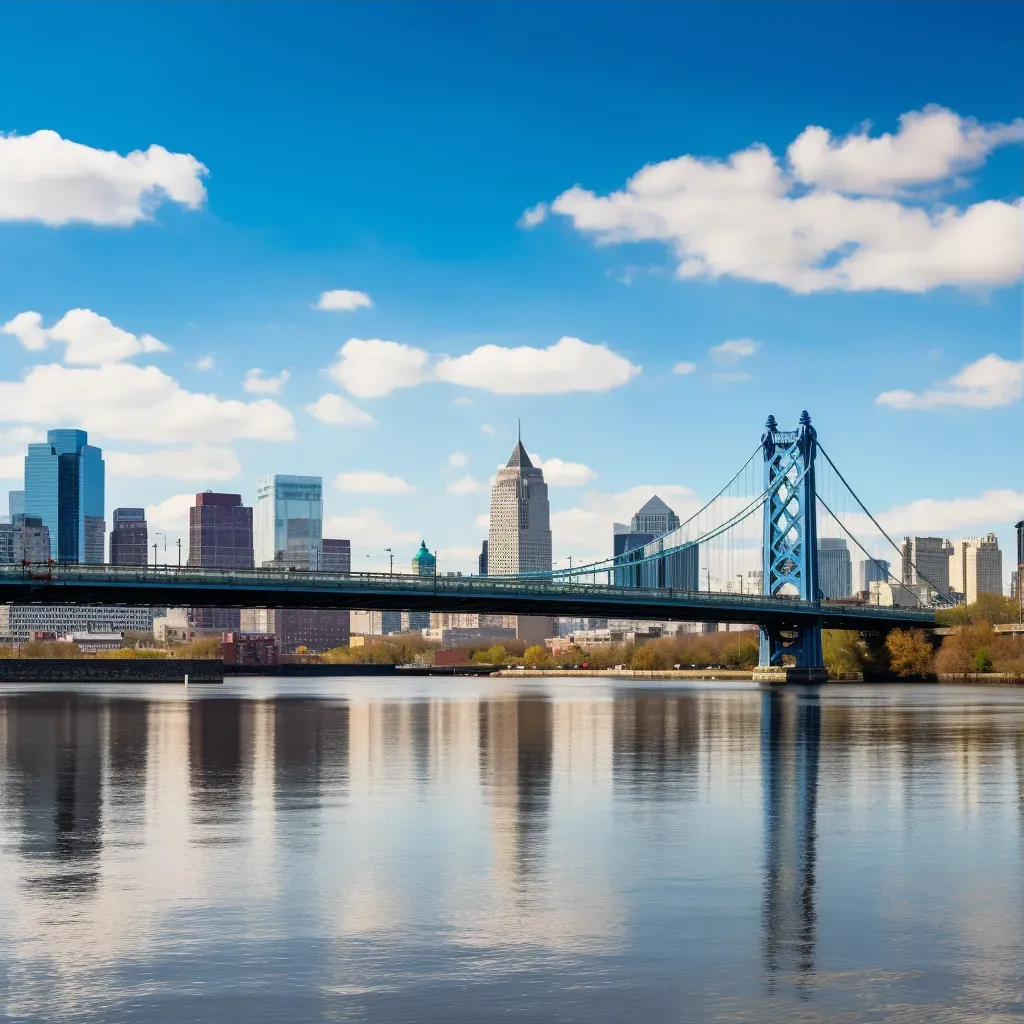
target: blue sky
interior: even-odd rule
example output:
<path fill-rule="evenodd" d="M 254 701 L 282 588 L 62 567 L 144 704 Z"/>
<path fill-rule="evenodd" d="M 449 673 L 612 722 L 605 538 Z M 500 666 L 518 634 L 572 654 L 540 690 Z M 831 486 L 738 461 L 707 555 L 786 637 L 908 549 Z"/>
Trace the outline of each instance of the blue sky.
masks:
<path fill-rule="evenodd" d="M 83 425 L 108 454 L 108 505 L 147 504 L 156 530 L 184 531 L 189 494 L 208 487 L 254 495 L 255 478 L 268 471 L 323 474 L 331 535 L 351 535 L 358 563 L 381 566 L 385 546 L 410 559 L 421 536 L 442 552 L 441 569 L 471 569 L 484 529 L 489 477 L 513 445 L 519 416 L 527 448 L 549 461 L 556 556 L 604 554 L 613 518 L 624 519 L 653 487 L 683 511 L 718 489 L 754 448 L 767 412 L 790 424 L 806 406 L 845 475 L 892 529 L 960 536 L 997 529 L 1008 553 L 1013 519 L 1024 515 L 1021 298 L 1022 14 L 1017 5 L 791 4 L 716 5 L 9 5 L 0 14 L 6 56 L 0 71 L 0 235 L 0 490 L 15 486 L 23 444 L 50 425 Z M 315 309 L 323 292 L 361 291 L 373 305 L 347 310 Z M 243 379 L 253 368 L 286 381 L 247 392 Z M 395 342 L 400 348 L 360 347 L 338 356 L 348 339 Z M 325 409 L 348 423 L 323 423 L 306 408 Z"/>

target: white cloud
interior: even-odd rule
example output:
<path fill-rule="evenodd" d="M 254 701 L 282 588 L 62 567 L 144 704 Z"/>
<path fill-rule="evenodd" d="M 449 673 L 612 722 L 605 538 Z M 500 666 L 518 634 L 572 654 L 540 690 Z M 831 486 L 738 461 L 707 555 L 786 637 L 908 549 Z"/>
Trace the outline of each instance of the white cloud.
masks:
<path fill-rule="evenodd" d="M 192 365 L 196 370 L 204 372 L 214 370 L 215 362 L 213 355 L 205 355 L 196 359 Z"/>
<path fill-rule="evenodd" d="M 146 516 L 151 538 L 157 532 L 163 532 L 177 536 L 184 536 L 188 534 L 189 514 L 195 502 L 195 493 L 173 495 L 163 501 L 146 507 Z"/>
<path fill-rule="evenodd" d="M 96 149 L 64 139 L 54 131 L 40 130 L 28 136 L 0 135 L 0 221 L 39 221 L 52 227 L 78 222 L 109 226 L 128 226 L 151 217 L 161 203 L 170 201 L 191 209 L 200 208 L 207 198 L 202 180 L 209 172 L 193 155 L 172 153 L 157 144 L 122 156 L 116 152 Z"/>
<path fill-rule="evenodd" d="M 850 196 L 798 181 L 794 169 L 779 161 L 764 145 L 754 145 L 723 160 L 686 155 L 641 168 L 620 191 L 602 197 L 577 185 L 559 195 L 550 206 L 553 212 L 570 218 L 577 230 L 594 235 L 601 245 L 660 240 L 675 253 L 678 278 L 716 278 L 727 276 L 779 285 L 795 292 L 888 290 L 922 292 L 945 285 L 973 289 L 1010 285 L 1024 273 L 1020 228 L 1024 202 L 984 201 L 959 209 L 944 203 L 907 202 L 870 195 Z M 822 142 L 812 132 L 796 151 L 804 173 L 867 183 L 869 192 L 926 174 L 915 160 L 880 158 L 881 150 L 870 150 L 874 170 L 854 172 L 856 146 L 826 157 L 816 173 L 809 153 Z M 1006 142 L 1020 130 L 1014 126 L 997 126 L 984 144 L 973 143 L 974 162 L 997 135 Z M 923 145 L 924 133 L 912 132 L 900 142 L 899 152 Z M 944 158 L 934 166 L 951 164 Z"/>
<path fill-rule="evenodd" d="M 352 311 L 362 308 L 371 308 L 373 304 L 369 295 L 361 291 L 344 289 L 336 289 L 322 292 L 316 304 L 316 309 L 328 311 Z"/>
<path fill-rule="evenodd" d="M 114 476 L 135 478 L 158 477 L 194 481 L 218 481 L 234 479 L 241 471 L 241 466 L 233 451 L 225 448 L 199 444 L 190 447 L 155 450 L 143 453 L 130 453 L 107 450 L 103 451 L 107 472 Z"/>
<path fill-rule="evenodd" d="M 456 469 L 465 468 L 468 464 L 468 458 L 462 451 L 454 451 L 449 456 L 447 460 L 447 467 L 451 469 Z"/>
<path fill-rule="evenodd" d="M 747 338 L 728 340 L 718 345 L 709 348 L 709 355 L 717 365 L 734 365 L 744 358 L 751 356 L 760 347 L 759 343 Z"/>
<path fill-rule="evenodd" d="M 397 548 L 403 545 L 418 545 L 421 538 L 417 532 L 400 530 L 385 520 L 381 511 L 371 507 L 362 507 L 355 514 L 329 517 L 324 524 L 324 536 L 351 539 L 353 548 L 353 571 L 367 571 L 365 549 L 369 548 L 378 553 L 388 546 Z M 371 558 L 368 568 L 374 568 L 375 564 Z M 388 560 L 384 557 L 384 565 Z"/>
<path fill-rule="evenodd" d="M 1010 124 L 985 126 L 938 106 L 928 106 L 923 111 L 906 113 L 900 116 L 900 131 L 871 138 L 866 128 L 835 141 L 825 128 L 810 125 L 790 146 L 787 155 L 795 176 L 800 181 L 840 192 L 881 195 L 895 193 L 912 186 L 943 181 L 954 175 L 982 164 L 990 152 L 999 146 L 1024 140 L 1024 119 L 1018 119 Z"/>
<path fill-rule="evenodd" d="M 495 427 L 489 423 L 485 423 L 480 425 L 480 432 L 490 437 L 494 437 L 497 435 L 497 431 Z"/>
<path fill-rule="evenodd" d="M 656 493 L 683 519 L 700 508 L 700 503 L 691 488 L 670 483 L 669 485 L 638 485 L 618 493 L 586 492 L 575 507 L 554 511 L 551 516 L 552 531 L 556 544 L 568 554 L 590 560 L 610 557 L 612 549 L 612 530 L 614 522 L 629 522 L 634 513 Z"/>
<path fill-rule="evenodd" d="M 380 471 L 354 471 L 341 473 L 335 478 L 334 485 L 337 489 L 346 493 L 365 494 L 409 494 L 413 489 L 405 480 L 397 476 L 392 476 Z"/>
<path fill-rule="evenodd" d="M 921 534 L 930 532 L 945 534 L 976 527 L 988 530 L 994 526 L 1018 522 L 1024 509 L 1024 493 L 1006 489 L 987 491 L 975 498 L 933 499 L 920 499 L 891 509 L 879 516 L 879 520 L 890 534 L 916 533 Z"/>
<path fill-rule="evenodd" d="M 377 423 L 372 416 L 343 397 L 335 394 L 325 394 L 312 404 L 305 406 L 305 411 L 322 422 L 330 425 L 351 426 L 369 426 Z"/>
<path fill-rule="evenodd" d="M 66 344 L 64 362 L 73 365 L 97 365 L 116 362 L 141 353 L 166 352 L 168 347 L 149 334 L 135 335 L 115 326 L 110 320 L 88 309 L 75 308 L 69 311 L 50 328 L 42 328 L 42 315 L 33 311 L 22 312 L 1 327 L 0 332 L 16 337 L 24 348 L 33 351 L 41 351 L 52 341 Z"/>
<path fill-rule="evenodd" d="M 451 400 L 451 405 L 455 407 L 472 407 L 476 404 L 474 400 L 468 396 L 457 396 Z"/>
<path fill-rule="evenodd" d="M 489 513 L 483 513 L 474 518 L 474 525 L 482 532 L 487 533 L 489 529 Z"/>
<path fill-rule="evenodd" d="M 591 344 L 573 337 L 564 337 L 545 350 L 530 347 L 506 348 L 492 344 L 482 346 L 463 356 L 442 358 L 435 369 L 437 377 L 450 383 L 477 388 L 501 394 L 560 394 L 576 391 L 603 392 L 627 383 L 641 369 L 603 345 Z"/>
<path fill-rule="evenodd" d="M 268 375 L 260 368 L 253 368 L 246 372 L 243 382 L 243 388 L 247 393 L 254 394 L 276 395 L 281 393 L 290 375 L 288 370 L 284 369 L 276 376 Z"/>
<path fill-rule="evenodd" d="M 28 444 L 45 440 L 45 432 L 27 427 L 14 427 L 0 433 L 0 479 L 22 480 L 24 473 L 24 460 Z M 0 511 L 5 514 L 6 505 Z"/>
<path fill-rule="evenodd" d="M 542 470 L 547 483 L 558 486 L 582 486 L 599 475 L 582 463 L 567 462 L 557 458 L 545 460 L 535 453 L 530 453 L 530 458 L 534 465 Z"/>
<path fill-rule="evenodd" d="M 238 439 L 286 441 L 294 437 L 294 420 L 290 412 L 268 398 L 250 402 L 220 399 L 214 395 L 186 391 L 176 380 L 155 367 L 140 367 L 126 363 L 112 363 L 93 368 L 70 368 L 57 364 L 37 365 L 29 370 L 22 381 L 0 381 L 0 420 L 28 424 L 77 426 L 110 438 L 161 443 L 208 441 L 212 437 L 223 443 Z"/>
<path fill-rule="evenodd" d="M 1008 405 L 1020 400 L 1024 391 L 1024 361 L 1006 360 L 995 354 L 989 354 L 963 368 L 959 373 L 920 394 L 905 390 L 887 391 L 877 396 L 876 403 L 900 409 L 929 409 L 954 406 L 978 408 L 989 408 Z"/>
<path fill-rule="evenodd" d="M 674 374 L 685 375 L 691 374 L 696 372 L 697 368 L 696 364 L 692 362 L 682 361 L 677 363 L 672 367 L 672 371 Z"/>
<path fill-rule="evenodd" d="M 467 474 L 448 485 L 446 489 L 448 493 L 455 495 L 461 495 L 473 493 L 480 491 L 483 485 L 470 475 Z"/>
<path fill-rule="evenodd" d="M 525 210 L 524 211 L 517 222 L 518 227 L 524 229 L 530 229 L 544 222 L 548 214 L 548 205 L 544 202 L 539 202 L 534 206 Z"/>
<path fill-rule="evenodd" d="M 363 398 L 384 396 L 399 388 L 416 386 L 428 379 L 428 353 L 418 348 L 387 340 L 351 338 L 340 348 L 338 361 L 329 369 L 330 376 L 350 393 Z"/>

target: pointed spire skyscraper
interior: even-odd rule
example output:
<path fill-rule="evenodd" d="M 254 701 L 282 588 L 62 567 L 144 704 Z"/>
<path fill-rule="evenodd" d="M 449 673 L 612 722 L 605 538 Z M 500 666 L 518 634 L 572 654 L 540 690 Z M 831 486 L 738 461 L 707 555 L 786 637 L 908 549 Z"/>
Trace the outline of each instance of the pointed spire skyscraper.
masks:
<path fill-rule="evenodd" d="M 548 493 L 542 470 L 534 465 L 519 437 L 505 467 L 498 471 L 491 494 L 488 546 L 488 575 L 508 575 L 521 573 L 550 571 L 552 567 L 552 549 Z"/>

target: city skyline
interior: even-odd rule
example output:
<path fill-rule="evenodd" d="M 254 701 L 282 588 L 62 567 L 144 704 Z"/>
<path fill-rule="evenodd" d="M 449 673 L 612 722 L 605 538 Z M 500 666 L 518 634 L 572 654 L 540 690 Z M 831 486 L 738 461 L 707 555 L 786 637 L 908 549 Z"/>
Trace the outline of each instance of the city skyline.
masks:
<path fill-rule="evenodd" d="M 555 565 L 603 556 L 611 529 L 657 493 L 683 517 L 716 492 L 769 411 L 788 423 L 808 407 L 825 443 L 892 535 L 983 536 L 992 529 L 1007 552 L 1024 506 L 1018 461 L 990 439 L 1020 437 L 1024 367 L 1020 327 L 1019 187 L 1024 127 L 1013 102 L 1017 62 L 1005 41 L 1018 35 L 1024 16 L 1011 4 L 970 20 L 942 7 L 923 25 L 913 8 L 866 9 L 854 25 L 836 8 L 749 8 L 739 24 L 720 8 L 650 9 L 624 25 L 597 7 L 557 16 L 545 8 L 440 11 L 312 8 L 305 38 L 280 57 L 280 11 L 255 10 L 239 56 L 212 5 L 183 10 L 69 11 L 56 29 L 31 5 L 11 12 L 10 30 L 25 42 L 0 71 L 10 101 L 0 128 L 0 165 L 25 168 L 18 181 L 0 176 L 0 345 L 0 491 L 19 488 L 22 450 L 54 428 L 85 429 L 106 454 L 109 507 L 145 507 L 151 532 L 185 540 L 192 497 L 201 487 L 242 493 L 253 504 L 257 479 L 269 473 L 324 476 L 324 534 L 349 538 L 374 570 L 430 535 L 443 570 L 473 572 L 485 532 L 488 486 L 523 421 L 550 490 Z M 136 43 L 155 35 L 190 49 L 190 68 Z M 94 74 L 96 62 L 133 76 L 133 95 L 106 102 L 117 83 Z M 693 41 L 729 30 L 733 44 L 712 62 Z M 784 55 L 819 82 L 815 91 L 776 71 Z M 280 99 L 253 70 L 283 59 Z M 266 143 L 264 109 L 285 108 L 274 146 Z M 968 68 L 944 56 L 953 37 L 968 51 Z M 866 47 L 879 54 L 877 75 L 859 74 Z M 775 224 L 772 237 L 750 237 L 746 222 Z M 915 456 L 877 458 L 887 439 Z M 349 114 L 340 132 L 322 129 L 336 121 L 341 97 Z M 455 90 L 441 67 L 479 87 Z M 523 40 L 545 42 L 524 66 Z M 78 43 L 86 28 L 96 43 L 87 58 Z M 807 41 L 830 38 L 828 59 Z"/>

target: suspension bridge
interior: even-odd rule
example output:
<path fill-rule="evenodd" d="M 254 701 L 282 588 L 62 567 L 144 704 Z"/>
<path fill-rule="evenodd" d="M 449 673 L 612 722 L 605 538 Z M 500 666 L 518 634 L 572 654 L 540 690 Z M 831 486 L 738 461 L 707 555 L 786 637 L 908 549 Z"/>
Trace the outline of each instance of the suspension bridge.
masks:
<path fill-rule="evenodd" d="M 821 636 L 823 627 L 874 632 L 935 625 L 934 604 L 949 603 L 949 597 L 934 586 L 924 607 L 921 588 L 908 588 L 876 553 L 892 546 L 904 567 L 902 552 L 856 495 L 823 448 L 805 410 L 795 430 L 782 430 L 770 415 L 758 446 L 725 487 L 672 531 L 613 558 L 546 572 L 504 576 L 425 576 L 367 573 L 342 574 L 274 568 L 239 569 L 61 564 L 0 566 L 0 603 L 407 610 L 754 624 L 760 629 L 760 671 L 764 678 L 814 681 L 824 677 Z M 905 600 L 889 605 L 826 598 L 822 585 L 822 555 L 858 552 L 893 589 L 906 591 Z M 853 560 L 847 555 L 838 559 L 839 572 Z"/>

